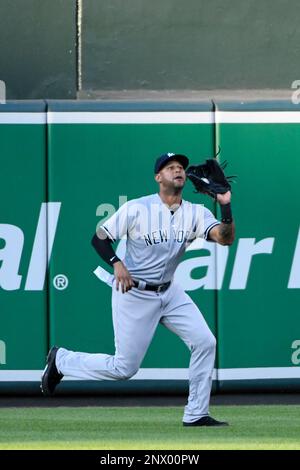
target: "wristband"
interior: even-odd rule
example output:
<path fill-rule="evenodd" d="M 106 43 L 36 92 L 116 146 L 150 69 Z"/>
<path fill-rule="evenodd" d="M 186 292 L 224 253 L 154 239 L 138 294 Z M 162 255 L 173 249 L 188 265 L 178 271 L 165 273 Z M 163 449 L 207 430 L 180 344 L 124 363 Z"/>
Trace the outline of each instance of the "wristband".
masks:
<path fill-rule="evenodd" d="M 227 224 L 231 224 L 233 219 L 232 218 L 231 205 L 229 202 L 228 204 L 222 205 L 221 206 L 221 214 L 222 218 L 221 219 L 222 223 Z"/>

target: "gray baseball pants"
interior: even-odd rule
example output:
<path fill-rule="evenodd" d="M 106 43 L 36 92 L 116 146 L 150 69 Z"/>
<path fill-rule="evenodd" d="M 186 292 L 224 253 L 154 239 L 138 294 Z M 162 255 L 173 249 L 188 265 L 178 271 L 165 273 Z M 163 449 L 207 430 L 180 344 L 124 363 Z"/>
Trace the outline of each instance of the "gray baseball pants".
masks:
<path fill-rule="evenodd" d="M 124 294 L 117 290 L 113 282 L 112 304 L 113 320 L 115 339 L 115 355 L 83 353 L 70 351 L 64 348 L 59 348 L 56 358 L 56 364 L 59 371 L 66 376 L 90 380 L 121 379 L 128 379 L 137 373 L 158 325 L 160 323 L 176 334 L 185 342 L 191 353 L 189 368 L 189 395 L 183 418 L 183 422 L 192 422 L 209 413 L 209 404 L 215 355 L 216 341 L 197 306 L 178 284 L 173 282 L 165 292 L 159 293 L 134 288 Z"/>

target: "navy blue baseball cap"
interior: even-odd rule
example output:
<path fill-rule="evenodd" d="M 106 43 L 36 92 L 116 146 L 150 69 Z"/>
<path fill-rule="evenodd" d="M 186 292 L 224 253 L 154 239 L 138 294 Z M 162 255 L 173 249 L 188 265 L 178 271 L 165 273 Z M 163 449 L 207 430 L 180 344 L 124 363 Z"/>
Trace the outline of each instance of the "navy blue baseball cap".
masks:
<path fill-rule="evenodd" d="M 185 170 L 189 164 L 189 160 L 185 155 L 172 153 L 166 153 L 157 158 L 154 169 L 155 174 L 159 173 L 160 170 L 168 163 L 172 160 L 175 160 L 179 161 L 182 165 Z"/>

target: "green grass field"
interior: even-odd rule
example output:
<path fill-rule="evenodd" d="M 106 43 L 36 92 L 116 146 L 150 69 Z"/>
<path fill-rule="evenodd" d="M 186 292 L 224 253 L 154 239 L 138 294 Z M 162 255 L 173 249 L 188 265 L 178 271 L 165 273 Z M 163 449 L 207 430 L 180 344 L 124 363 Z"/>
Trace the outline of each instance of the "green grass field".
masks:
<path fill-rule="evenodd" d="M 300 449 L 300 405 L 274 406 L 217 406 L 211 408 L 211 414 L 216 418 L 230 421 L 230 427 L 212 428 L 187 428 L 181 425 L 182 407 L 135 407 L 121 408 L 93 407 L 71 408 L 64 407 L 52 408 L 0 408 L 0 449 L 99 449 L 103 450 L 124 449 L 174 449 L 178 450 L 227 449 Z"/>

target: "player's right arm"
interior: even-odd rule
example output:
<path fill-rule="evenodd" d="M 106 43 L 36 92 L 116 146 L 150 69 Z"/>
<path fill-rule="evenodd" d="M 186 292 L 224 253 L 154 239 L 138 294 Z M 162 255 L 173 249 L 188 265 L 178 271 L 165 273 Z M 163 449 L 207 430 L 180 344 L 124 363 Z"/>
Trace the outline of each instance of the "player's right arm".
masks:
<path fill-rule="evenodd" d="M 128 204 L 126 203 L 101 226 L 93 237 L 92 240 L 92 244 L 100 257 L 114 269 L 114 275 L 116 282 L 116 289 L 121 288 L 123 294 L 132 288 L 134 284 L 130 274 L 123 262 L 118 258 L 112 246 L 114 241 L 124 238 L 128 230 L 131 223 L 131 219 L 128 213 Z"/>
<path fill-rule="evenodd" d="M 131 289 L 134 285 L 133 280 L 129 272 L 126 267 L 123 263 L 122 261 L 117 261 L 119 262 L 114 263 L 114 276 L 116 280 L 116 289 L 119 290 L 119 284 L 121 287 L 122 293 L 124 293 Z"/>
<path fill-rule="evenodd" d="M 116 288 L 118 291 L 120 286 L 123 294 L 133 287 L 133 281 L 129 272 L 126 267 L 123 263 L 117 256 L 112 246 L 112 241 L 104 230 L 101 227 L 93 237 L 91 242 L 93 246 L 101 258 L 108 264 L 113 267 L 114 271 L 114 276 L 116 280 Z"/>

